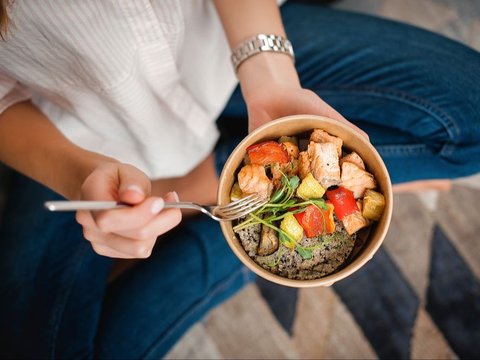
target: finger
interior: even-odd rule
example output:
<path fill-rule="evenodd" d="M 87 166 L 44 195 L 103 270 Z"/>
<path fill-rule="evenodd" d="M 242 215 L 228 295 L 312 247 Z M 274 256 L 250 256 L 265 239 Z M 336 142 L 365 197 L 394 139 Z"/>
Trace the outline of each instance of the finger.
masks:
<path fill-rule="evenodd" d="M 182 213 L 180 209 L 172 209 L 164 209 L 148 223 L 144 226 L 133 230 L 120 231 L 116 234 L 129 238 L 144 240 L 155 238 L 167 232 L 178 225 L 182 219 Z M 166 195 L 164 199 L 167 201 L 178 202 L 178 195 L 174 192 L 173 192 Z"/>
<path fill-rule="evenodd" d="M 126 254 L 120 252 L 110 248 L 110 247 L 101 244 L 95 243 L 91 243 L 93 249 L 97 254 L 108 257 L 113 258 L 129 259 L 133 259 L 135 257 L 134 256 Z"/>
<path fill-rule="evenodd" d="M 180 209 L 169 209 L 164 211 L 147 225 L 133 231 L 121 233 L 105 233 L 97 225 L 90 212 L 86 211 L 78 211 L 76 215 L 77 221 L 83 226 L 84 232 L 84 237 L 91 242 L 94 249 L 98 248 L 98 253 L 106 256 L 126 258 L 145 258 L 150 255 L 156 240 L 157 236 L 166 232 L 177 225 L 181 220 L 182 215 Z M 178 195 L 174 192 L 165 195 L 166 201 L 178 201 Z"/>
<path fill-rule="evenodd" d="M 130 238 L 141 239 L 145 239 L 156 238 L 161 235 L 169 231 L 175 227 L 181 222 L 182 216 L 182 212 L 178 209 L 168 209 L 163 211 L 153 219 L 150 223 L 143 227 L 135 230 L 123 231 L 117 234 Z"/>
<path fill-rule="evenodd" d="M 95 222 L 100 231 L 107 233 L 116 233 L 122 231 L 141 228 L 150 222 L 164 207 L 164 199 L 157 197 L 148 198 L 140 204 L 131 207 L 109 210 L 100 212 L 94 216 Z"/>
<path fill-rule="evenodd" d="M 311 98 L 303 98 L 295 103 L 298 108 L 297 111 L 304 112 L 309 110 L 313 114 L 324 116 L 340 121 L 352 128 L 364 136 L 369 139 L 368 134 L 358 127 L 349 121 L 344 117 L 336 110 L 328 104 L 322 99 L 318 97 L 318 95 L 311 91 L 307 91 L 310 93 Z"/>
<path fill-rule="evenodd" d="M 147 175 L 133 166 L 127 164 L 107 163 L 102 165 L 88 177 L 82 187 L 82 194 L 85 199 L 92 200 L 113 200 L 123 202 L 130 204 L 137 204 L 144 200 L 151 192 L 151 182 Z"/>
<path fill-rule="evenodd" d="M 110 200 L 117 201 L 118 199 L 117 192 L 119 184 L 118 171 L 119 164 L 115 163 L 105 163 L 96 168 L 87 178 L 82 185 L 81 194 L 82 192 L 82 199 L 87 200 Z"/>
<path fill-rule="evenodd" d="M 94 251 L 101 255 L 110 257 L 121 258 L 131 258 L 146 257 L 154 246 L 155 239 L 151 239 L 151 242 L 132 239 L 128 239 L 121 236 L 117 236 L 103 233 L 99 231 L 94 220 L 89 211 L 78 211 L 76 215 L 76 219 L 83 227 L 83 237 L 92 244 Z"/>
<path fill-rule="evenodd" d="M 119 169 L 118 175 L 119 179 L 118 196 L 120 201 L 129 204 L 137 204 L 143 201 L 151 192 L 151 182 L 147 175 L 135 167 L 128 165 L 122 165 Z"/>
<path fill-rule="evenodd" d="M 145 258 L 149 257 L 151 253 L 156 240 L 155 236 L 151 238 L 143 240 L 129 238 L 121 236 L 117 234 L 106 234 L 96 231 L 93 229 L 84 229 L 84 235 L 85 239 L 91 242 L 94 249 L 101 247 L 102 255 L 107 253 L 111 254 L 115 251 L 116 256 L 120 256 L 123 258 Z"/>

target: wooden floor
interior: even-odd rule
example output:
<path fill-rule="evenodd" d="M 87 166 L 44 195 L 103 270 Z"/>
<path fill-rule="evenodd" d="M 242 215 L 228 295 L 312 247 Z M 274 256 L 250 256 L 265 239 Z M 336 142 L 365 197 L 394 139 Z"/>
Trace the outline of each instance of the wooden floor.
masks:
<path fill-rule="evenodd" d="M 297 358 L 354 358 L 369 359 L 378 357 L 349 311 L 332 288 L 320 288 L 300 290 L 297 305 L 297 311 L 292 337 L 281 327 L 255 285 L 250 285 L 233 298 L 211 312 L 204 320 L 193 327 L 167 355 L 168 359 L 200 358 L 204 359 Z M 427 192 L 421 196 L 410 194 L 395 194 L 395 206 L 391 228 L 384 243 L 384 247 L 408 281 L 421 303 L 425 303 L 430 257 L 432 249 L 431 241 L 434 224 L 438 224 L 456 248 L 476 277 L 480 278 L 480 221 L 480 175 L 456 182 L 452 191 L 448 193 Z M 390 18 L 404 21 L 439 32 L 480 50 L 480 0 L 449 1 L 442 0 L 345 0 L 334 4 L 339 8 L 377 14 Z M 410 346 L 410 357 L 417 359 L 450 359 L 458 357 L 430 316 L 423 308 L 419 307 L 414 326 Z"/>

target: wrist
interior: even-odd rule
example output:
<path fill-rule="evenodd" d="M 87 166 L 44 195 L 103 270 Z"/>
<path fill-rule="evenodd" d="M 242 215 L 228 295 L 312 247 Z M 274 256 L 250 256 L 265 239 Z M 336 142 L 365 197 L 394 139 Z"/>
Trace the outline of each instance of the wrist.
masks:
<path fill-rule="evenodd" d="M 273 89 L 284 88 L 293 88 L 297 89 L 301 87 L 297 72 L 291 57 L 285 54 L 279 53 L 264 52 L 255 55 L 244 61 L 238 69 L 237 76 L 239 80 L 243 96 L 247 103 L 259 94 L 264 95 L 270 93 Z"/>

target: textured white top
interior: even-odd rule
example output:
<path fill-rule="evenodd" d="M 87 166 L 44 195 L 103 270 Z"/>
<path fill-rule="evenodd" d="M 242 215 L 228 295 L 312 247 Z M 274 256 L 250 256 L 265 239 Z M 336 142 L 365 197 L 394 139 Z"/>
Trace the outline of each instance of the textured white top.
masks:
<path fill-rule="evenodd" d="M 22 0 L 13 2 L 10 13 L 13 21 L 6 42 L 0 42 L 0 112 L 15 103 L 31 96 L 33 101 L 70 140 L 80 146 L 135 165 L 154 178 L 184 175 L 208 155 L 218 138 L 215 121 L 236 85 L 236 80 L 229 58 L 230 51 L 217 14 L 211 0 L 84 0 L 80 1 Z"/>

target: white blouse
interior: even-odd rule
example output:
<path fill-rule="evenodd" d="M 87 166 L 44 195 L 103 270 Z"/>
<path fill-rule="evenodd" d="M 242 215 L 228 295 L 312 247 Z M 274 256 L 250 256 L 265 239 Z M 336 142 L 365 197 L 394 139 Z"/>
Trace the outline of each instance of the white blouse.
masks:
<path fill-rule="evenodd" d="M 137 166 L 154 179 L 184 175 L 210 153 L 218 137 L 215 121 L 236 85 L 236 78 L 230 63 L 228 44 L 212 2 L 208 0 L 61 0 L 22 0 L 13 2 L 10 12 L 13 23 L 10 27 L 6 42 L 0 41 L 0 113 L 16 102 L 29 98 L 44 112 L 66 137 L 79 146 Z"/>

